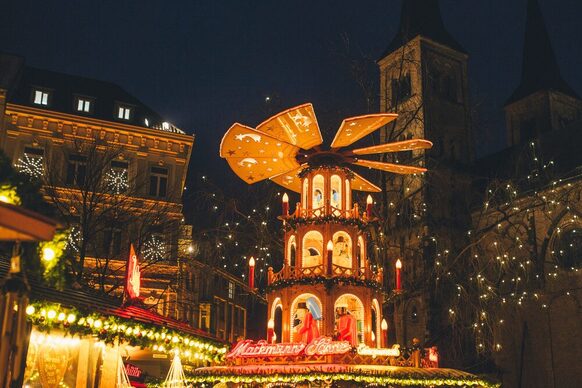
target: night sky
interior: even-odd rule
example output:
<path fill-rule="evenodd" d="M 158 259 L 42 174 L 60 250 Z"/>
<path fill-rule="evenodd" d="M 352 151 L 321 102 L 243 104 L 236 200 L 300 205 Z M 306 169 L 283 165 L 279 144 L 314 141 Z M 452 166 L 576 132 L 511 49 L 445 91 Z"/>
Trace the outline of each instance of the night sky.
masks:
<path fill-rule="evenodd" d="M 343 51 L 340 36 L 344 34 L 367 56 L 377 59 L 395 33 L 400 15 L 400 0 L 320 1 L 194 1 L 12 1 L 3 4 L 0 20 L 0 50 L 24 56 L 28 65 L 116 82 L 182 129 L 197 136 L 191 173 L 211 173 L 219 180 L 236 178 L 218 157 L 219 141 L 226 129 L 235 121 L 254 126 L 275 111 L 264 102 L 270 95 L 281 109 L 305 102 L 313 102 L 322 128 L 336 128 L 343 117 L 365 113 L 362 96 L 339 52 Z M 473 104 L 479 106 L 480 117 L 485 118 L 487 144 L 478 146 L 477 153 L 483 154 L 500 147 L 504 128 L 502 105 L 519 82 L 526 0 L 493 0 L 481 1 L 441 0 L 441 10 L 447 28 L 470 54 L 469 81 Z M 575 90 L 582 94 L 582 50 L 579 22 L 582 12 L 582 3 L 578 0 L 539 0 L 564 77 Z"/>

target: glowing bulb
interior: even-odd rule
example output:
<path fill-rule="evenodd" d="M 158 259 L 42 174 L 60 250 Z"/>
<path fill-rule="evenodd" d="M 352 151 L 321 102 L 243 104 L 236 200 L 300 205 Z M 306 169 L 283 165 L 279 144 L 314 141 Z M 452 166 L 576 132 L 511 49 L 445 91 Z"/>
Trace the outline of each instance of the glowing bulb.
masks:
<path fill-rule="evenodd" d="M 333 243 L 330 239 L 327 244 L 327 249 L 328 251 L 332 251 L 333 249 Z"/>
<path fill-rule="evenodd" d="M 35 307 L 31 305 L 29 305 L 28 307 L 27 305 L 26 311 L 25 309 L 27 315 L 31 315 L 34 314 L 35 310 Z"/>
<path fill-rule="evenodd" d="M 373 199 L 371 195 L 368 195 L 366 201 L 367 204 L 373 204 Z"/>
<path fill-rule="evenodd" d="M 52 310 L 49 310 L 47 313 L 48 320 L 49 319 L 53 319 L 55 318 L 57 314 L 56 311 Z"/>
<path fill-rule="evenodd" d="M 397 269 L 401 269 L 402 267 L 402 263 L 400 259 L 399 258 L 396 262 L 395 266 Z"/>
<path fill-rule="evenodd" d="M 270 329 L 274 329 L 274 321 L 273 319 L 269 319 L 267 327 Z"/>
<path fill-rule="evenodd" d="M 67 321 L 68 323 L 72 323 L 75 322 L 76 318 L 77 317 L 73 314 L 69 314 L 67 317 Z"/>
<path fill-rule="evenodd" d="M 250 267 L 254 267 L 255 265 L 255 261 L 254 257 L 251 257 L 249 261 L 249 265 Z"/>
<path fill-rule="evenodd" d="M 277 337 L 276 333 L 273 333 L 272 340 L 274 343 L 276 341 Z"/>
<path fill-rule="evenodd" d="M 381 324 L 381 328 L 383 331 L 387 331 L 388 327 L 387 321 L 384 319 L 383 318 Z"/>
<path fill-rule="evenodd" d="M 284 193 L 282 199 L 283 202 L 288 203 L 289 199 L 289 198 L 287 194 L 288 193 Z"/>
<path fill-rule="evenodd" d="M 373 342 L 376 341 L 376 337 L 374 332 L 372 330 L 371 335 L 371 339 Z"/>
<path fill-rule="evenodd" d="M 98 329 L 99 328 L 103 327 L 102 326 L 102 321 L 100 320 L 95 320 L 93 326 Z"/>
<path fill-rule="evenodd" d="M 64 321 L 66 317 L 65 313 L 61 312 L 60 314 L 59 312 L 57 319 L 60 321 Z"/>
<path fill-rule="evenodd" d="M 49 247 L 44 247 L 42 253 L 43 251 L 43 260 L 47 261 L 51 261 L 55 258 L 56 254 L 54 250 L 53 249 Z"/>

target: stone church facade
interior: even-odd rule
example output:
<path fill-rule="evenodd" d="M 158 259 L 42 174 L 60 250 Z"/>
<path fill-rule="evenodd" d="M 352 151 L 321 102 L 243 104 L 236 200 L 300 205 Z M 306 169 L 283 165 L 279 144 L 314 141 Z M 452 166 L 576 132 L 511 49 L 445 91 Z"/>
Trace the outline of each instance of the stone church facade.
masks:
<path fill-rule="evenodd" d="M 426 138 L 435 144 L 431 151 L 396 154 L 398 161 L 412 160 L 430 170 L 426 177 L 386 177 L 384 203 L 387 208 L 387 268 L 393 268 L 396 258 L 403 258 L 409 285 L 414 285 L 434 269 L 443 250 L 458 251 L 467 245 L 467 230 L 478 229 L 484 222 L 497 223 L 500 230 L 515 226 L 514 235 L 529 243 L 531 260 L 539 278 L 532 281 L 531 292 L 536 294 L 536 302 L 527 303 L 508 319 L 503 329 L 494 334 L 500 345 L 494 355 L 497 372 L 506 387 L 572 387 L 582 380 L 582 372 L 577 371 L 582 352 L 582 250 L 576 250 L 576 228 L 582 231 L 579 214 L 582 185 L 578 171 L 582 163 L 575 144 L 582 144 L 582 100 L 562 77 L 537 0 L 528 0 L 521 81 L 505 105 L 507 148 L 478 160 L 474 155 L 468 80 L 468 54 L 445 28 L 437 0 L 403 0 L 399 31 L 378 62 L 380 73 L 380 110 L 399 113 L 397 124 L 384 129 L 383 137 L 393 140 Z M 409 345 L 414 337 L 435 344 L 445 344 L 449 337 L 443 336 L 447 308 L 427 289 L 410 287 L 406 293 L 394 297 L 388 305 L 394 324 L 390 334 L 396 342 Z M 515 180 L 527 177 L 516 202 L 532 211 L 516 213 L 511 217 L 493 210 L 483 213 L 484 187 L 496 180 Z M 492 237 L 486 237 L 481 244 L 494 246 Z M 545 170 L 551 168 L 556 179 L 552 182 Z"/>

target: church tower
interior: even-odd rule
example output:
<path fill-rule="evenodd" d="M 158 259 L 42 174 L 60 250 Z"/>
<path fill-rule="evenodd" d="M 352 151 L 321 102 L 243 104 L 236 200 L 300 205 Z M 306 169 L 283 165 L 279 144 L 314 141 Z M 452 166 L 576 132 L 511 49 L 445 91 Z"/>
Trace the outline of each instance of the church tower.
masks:
<path fill-rule="evenodd" d="M 556 130 L 563 128 L 572 122 L 582 119 L 582 100 L 562 77 L 543 17 L 537 0 L 528 0 L 522 65 L 521 82 L 505 104 L 506 122 L 508 130 L 508 145 L 513 146 L 538 137 L 545 132 Z"/>
<path fill-rule="evenodd" d="M 414 161 L 429 168 L 429 172 L 422 176 L 386 176 L 383 217 L 387 219 L 385 234 L 386 268 L 393 268 L 397 258 L 402 258 L 406 292 L 396 298 L 396 302 L 389 307 L 394 315 L 394 335 L 397 342 L 409 345 L 414 337 L 429 342 L 440 334 L 438 314 L 431 312 L 432 301 L 430 293 L 420 285 L 434 267 L 438 250 L 452 249 L 459 244 L 458 238 L 466 233 L 468 222 L 468 195 L 469 179 L 463 172 L 473 158 L 470 124 L 467 66 L 468 56 L 464 49 L 446 29 L 441 16 L 438 0 L 403 0 L 398 31 L 379 60 L 380 78 L 380 110 L 399 113 L 398 119 L 384 129 L 382 141 L 424 138 L 433 142 L 433 149 L 426 151 L 403 152 L 392 155 L 393 159 L 387 161 L 408 163 Z"/>

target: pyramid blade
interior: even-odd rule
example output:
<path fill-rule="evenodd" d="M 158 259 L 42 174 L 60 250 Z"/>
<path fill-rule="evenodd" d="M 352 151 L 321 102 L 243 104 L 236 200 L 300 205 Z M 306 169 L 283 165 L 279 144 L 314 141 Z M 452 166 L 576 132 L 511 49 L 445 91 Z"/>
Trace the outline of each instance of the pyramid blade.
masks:
<path fill-rule="evenodd" d="M 364 155 L 394 152 L 408 151 L 412 150 L 427 149 L 431 148 L 433 144 L 430 141 L 422 139 L 412 139 L 403 141 L 395 142 L 368 147 L 363 148 L 355 149 L 351 151 L 354 155 Z"/>
<path fill-rule="evenodd" d="M 349 170 L 353 173 L 354 177 L 351 181 L 351 188 L 354 190 L 369 192 L 380 192 L 381 190 L 380 188 L 353 171 Z"/>
<path fill-rule="evenodd" d="M 299 147 L 306 150 L 321 144 L 323 141 L 312 104 L 308 103 L 284 111 L 266 120 L 257 127 L 257 130 L 280 141 Z"/>
<path fill-rule="evenodd" d="M 331 144 L 331 148 L 338 148 L 347 146 L 357 141 L 397 118 L 398 114 L 388 113 L 380 113 L 353 117 L 345 119 L 338 130 L 334 139 Z"/>
<path fill-rule="evenodd" d="M 269 178 L 274 182 L 285 188 L 298 193 L 301 193 L 301 180 L 299 177 L 300 172 L 307 167 L 306 163 L 298 168 Z"/>
<path fill-rule="evenodd" d="M 280 159 L 287 158 L 294 158 L 300 148 L 280 141 L 271 136 L 265 134 L 250 127 L 236 123 L 231 126 L 222 139 L 220 147 L 220 156 L 224 158 L 231 158 L 229 157 L 240 158 L 248 157 L 255 158 L 276 158 Z"/>
<path fill-rule="evenodd" d="M 232 170 L 242 179 L 248 184 L 252 184 L 263 180 L 292 170 L 300 166 L 294 158 L 277 159 L 275 158 L 260 158 L 246 157 L 244 158 L 226 158 L 227 161 Z"/>
<path fill-rule="evenodd" d="M 422 173 L 427 171 L 427 169 L 422 167 L 409 166 L 382 162 L 366 160 L 360 160 L 362 159 L 355 161 L 354 160 L 353 164 L 374 169 L 390 172 L 398 174 L 415 174 Z"/>

